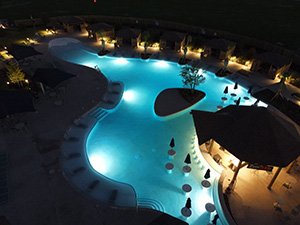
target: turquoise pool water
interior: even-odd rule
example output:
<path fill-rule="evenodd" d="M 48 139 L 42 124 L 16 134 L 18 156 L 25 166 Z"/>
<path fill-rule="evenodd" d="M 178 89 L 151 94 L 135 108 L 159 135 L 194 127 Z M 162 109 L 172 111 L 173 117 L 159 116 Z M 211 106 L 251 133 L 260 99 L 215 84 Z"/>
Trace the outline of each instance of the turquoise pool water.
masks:
<path fill-rule="evenodd" d="M 206 211 L 204 205 L 209 202 L 213 202 L 211 189 L 205 189 L 201 187 L 201 182 L 208 165 L 200 161 L 199 165 L 193 157 L 192 162 L 192 171 L 189 176 L 184 176 L 182 170 L 187 153 L 192 154 L 194 148 L 193 139 L 195 132 L 192 117 L 189 113 L 191 109 L 217 111 L 217 106 L 222 105 L 234 104 L 233 100 L 247 95 L 250 99 L 246 101 L 242 98 L 241 105 L 253 104 L 256 99 L 252 98 L 247 94 L 247 90 L 239 86 L 237 90 L 233 90 L 234 83 L 226 79 L 216 77 L 213 73 L 205 71 L 205 82 L 196 88 L 206 93 L 206 97 L 201 101 L 190 108 L 174 115 L 164 118 L 156 116 L 154 112 L 154 103 L 157 96 L 160 92 L 167 88 L 182 87 L 182 82 L 179 74 L 181 67 L 175 63 L 157 60 L 151 60 L 145 61 L 140 59 L 108 57 L 101 57 L 81 47 L 69 46 L 68 51 L 62 50 L 57 53 L 62 59 L 91 67 L 98 66 L 104 75 L 110 80 L 123 82 L 125 90 L 123 97 L 119 105 L 94 127 L 88 137 L 86 147 L 87 154 L 92 167 L 100 173 L 114 180 L 129 184 L 136 190 L 138 204 L 142 205 L 150 201 L 154 202 L 158 209 L 179 218 L 183 219 L 180 209 L 185 205 L 187 197 L 183 193 L 181 189 L 183 184 L 190 184 L 193 189 L 189 196 L 192 201 L 192 216 L 186 221 L 192 225 L 208 223 L 211 216 Z M 175 149 L 177 153 L 173 161 L 168 158 L 167 152 L 170 148 L 168 143 L 173 136 L 175 140 Z M 229 93 L 235 92 L 238 96 L 234 99 L 228 96 L 229 100 L 224 104 L 221 100 L 225 86 L 229 86 Z M 164 165 L 168 162 L 172 162 L 175 167 L 171 174 L 167 173 Z M 212 172 L 211 181 L 218 178 L 218 174 Z M 217 209 L 220 215 L 222 211 Z"/>

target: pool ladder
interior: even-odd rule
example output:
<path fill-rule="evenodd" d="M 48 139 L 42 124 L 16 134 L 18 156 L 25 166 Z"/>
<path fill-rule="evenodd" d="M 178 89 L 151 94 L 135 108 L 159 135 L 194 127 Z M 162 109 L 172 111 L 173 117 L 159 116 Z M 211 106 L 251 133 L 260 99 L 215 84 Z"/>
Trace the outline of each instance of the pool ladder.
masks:
<path fill-rule="evenodd" d="M 93 118 L 95 118 L 99 121 L 103 119 L 108 113 L 107 111 L 101 108 L 96 108 L 96 109 L 89 113 L 89 116 Z"/>

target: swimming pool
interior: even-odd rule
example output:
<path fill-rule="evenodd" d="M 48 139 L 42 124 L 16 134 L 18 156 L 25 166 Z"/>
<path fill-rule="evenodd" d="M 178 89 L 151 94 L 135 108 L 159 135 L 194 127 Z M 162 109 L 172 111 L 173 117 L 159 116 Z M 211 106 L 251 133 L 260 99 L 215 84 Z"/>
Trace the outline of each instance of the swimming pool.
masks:
<path fill-rule="evenodd" d="M 145 61 L 140 59 L 111 57 L 106 56 L 100 57 L 77 43 L 73 43 L 55 50 L 55 54 L 64 60 L 94 68 L 96 64 L 107 78 L 114 81 L 121 81 L 124 85 L 124 93 L 121 101 L 116 108 L 110 110 L 106 117 L 96 124 L 88 135 L 86 143 L 86 152 L 90 163 L 94 170 L 113 180 L 131 185 L 135 189 L 137 205 L 146 207 L 151 205 L 155 208 L 183 220 L 180 209 L 185 205 L 187 197 L 181 190 L 182 184 L 190 184 L 193 188 L 189 196 L 192 201 L 192 215 L 187 222 L 192 225 L 208 223 L 210 215 L 205 211 L 205 204 L 209 202 L 213 203 L 212 188 L 206 189 L 201 187 L 204 173 L 209 166 L 204 162 L 199 162 L 199 156 L 195 160 L 194 148 L 198 146 L 194 141 L 195 132 L 192 117 L 189 113 L 191 109 L 195 109 L 211 111 L 216 111 L 219 105 L 225 106 L 221 99 L 225 87 L 229 85 L 229 93 L 236 92 L 237 98 L 230 97 L 225 105 L 234 104 L 234 100 L 240 97 L 249 96 L 249 100 L 241 99 L 241 104 L 253 104 L 256 100 L 247 94 L 247 90 L 241 87 L 233 91 L 234 83 L 226 79 L 217 77 L 211 72 L 205 71 L 205 82 L 196 88 L 206 93 L 206 97 L 192 107 L 181 112 L 165 118 L 158 117 L 154 112 L 154 102 L 159 93 L 165 89 L 170 88 L 182 87 L 182 82 L 179 74 L 181 67 L 175 63 L 158 60 L 149 60 Z M 189 176 L 184 176 L 182 170 L 187 153 L 192 154 L 192 170 Z M 173 160 L 168 159 L 169 142 L 173 136 L 175 140 L 175 149 L 177 153 Z M 175 167 L 171 175 L 166 171 L 165 164 L 171 160 Z M 213 181 L 219 178 L 219 174 L 212 172 L 210 180 Z M 222 210 L 217 208 L 218 213 L 222 215 Z"/>

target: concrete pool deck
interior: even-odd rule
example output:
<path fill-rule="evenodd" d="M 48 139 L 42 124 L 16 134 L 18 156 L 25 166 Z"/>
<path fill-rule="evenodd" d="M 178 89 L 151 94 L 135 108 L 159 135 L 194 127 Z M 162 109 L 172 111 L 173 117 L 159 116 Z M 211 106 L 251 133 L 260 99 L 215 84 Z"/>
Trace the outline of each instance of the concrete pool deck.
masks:
<path fill-rule="evenodd" d="M 0 215 L 5 215 L 12 224 L 40 224 L 40 221 L 45 221 L 49 224 L 124 224 L 124 220 L 132 225 L 149 223 L 161 213 L 146 210 L 138 212 L 124 209 L 113 209 L 102 206 L 76 192 L 62 177 L 60 167 L 57 160 L 60 152 L 57 146 L 61 143 L 65 131 L 73 121 L 101 100 L 101 94 L 99 94 L 101 83 L 95 75 L 81 76 L 82 73 L 89 74 L 89 70 L 81 71 L 78 67 L 74 72 L 79 75 L 73 80 L 67 81 L 65 85 L 65 93 L 60 93 L 58 98 L 63 98 L 64 104 L 56 107 L 51 96 L 41 97 L 37 114 L 27 114 L 14 116 L 15 120 L 27 122 L 27 129 L 16 131 L 9 128 L 2 128 L 1 139 L 1 152 L 9 152 L 9 203 L 0 206 Z M 241 190 L 238 183 L 236 191 L 243 199 L 243 204 L 238 197 L 230 199 L 234 216 L 239 224 L 274 224 L 297 224 L 300 215 L 290 216 L 291 220 L 282 222 L 279 215 L 277 220 L 273 218 L 279 214 L 274 212 L 272 195 L 265 192 L 266 187 L 262 185 L 261 189 L 254 183 L 247 183 L 248 188 L 256 191 L 258 197 L 249 196 L 241 184 Z M 294 182 L 295 184 L 291 190 L 280 197 L 283 204 L 294 206 L 294 200 L 300 197 L 298 178 Z M 265 204 L 258 205 L 255 198 L 265 199 Z M 255 218 L 262 218 L 257 223 Z M 282 186 L 277 186 L 279 191 Z M 286 212 L 290 212 L 287 207 Z"/>

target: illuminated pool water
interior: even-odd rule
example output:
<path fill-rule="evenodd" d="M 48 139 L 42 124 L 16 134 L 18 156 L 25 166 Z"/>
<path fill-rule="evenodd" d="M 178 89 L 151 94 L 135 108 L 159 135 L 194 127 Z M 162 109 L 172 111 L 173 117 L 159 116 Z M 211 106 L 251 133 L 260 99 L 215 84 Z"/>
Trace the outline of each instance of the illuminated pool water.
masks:
<path fill-rule="evenodd" d="M 234 98 L 229 96 L 226 105 L 233 104 L 238 97 L 242 97 L 241 105 L 253 104 L 256 99 L 252 98 L 247 94 L 247 90 L 241 87 L 233 91 L 234 83 L 223 78 L 219 78 L 210 72 L 205 72 L 205 82 L 196 88 L 206 93 L 206 97 L 192 107 L 169 117 L 161 118 L 154 114 L 154 103 L 158 94 L 166 88 L 182 87 L 182 82 L 179 74 L 181 67 L 175 63 L 157 60 L 145 60 L 129 58 L 100 57 L 96 54 L 79 46 L 68 46 L 68 51 L 60 49 L 56 54 L 68 61 L 88 66 L 93 68 L 97 65 L 105 76 L 110 80 L 123 82 L 125 90 L 123 97 L 119 105 L 94 127 L 87 138 L 86 150 L 91 166 L 100 173 L 114 180 L 129 184 L 134 188 L 137 196 L 137 204 L 144 205 L 148 202 L 156 203 L 156 208 L 177 217 L 182 219 L 180 210 L 185 205 L 187 197 L 183 193 L 181 189 L 183 184 L 190 184 L 193 189 L 189 196 L 192 200 L 192 215 L 188 220 L 188 224 L 207 224 L 210 216 L 205 209 L 205 203 L 213 202 L 211 189 L 202 189 L 201 184 L 207 165 L 201 162 L 197 164 L 195 159 L 192 160 L 192 173 L 188 176 L 183 176 L 182 169 L 187 152 L 192 155 L 194 146 L 193 141 L 195 134 L 192 117 L 189 113 L 191 109 L 195 109 L 211 111 L 216 111 L 219 105 L 226 106 L 221 100 L 225 86 L 229 86 L 229 93 L 235 92 L 238 96 Z M 168 159 L 169 142 L 173 136 L 175 140 L 175 149 L 177 153 L 173 160 Z M 171 160 L 175 167 L 172 173 L 168 174 L 165 168 L 165 164 Z M 211 181 L 218 178 L 218 174 L 212 172 Z M 247 101 L 242 98 L 245 96 L 250 97 Z M 222 211 L 217 209 L 220 215 Z"/>

